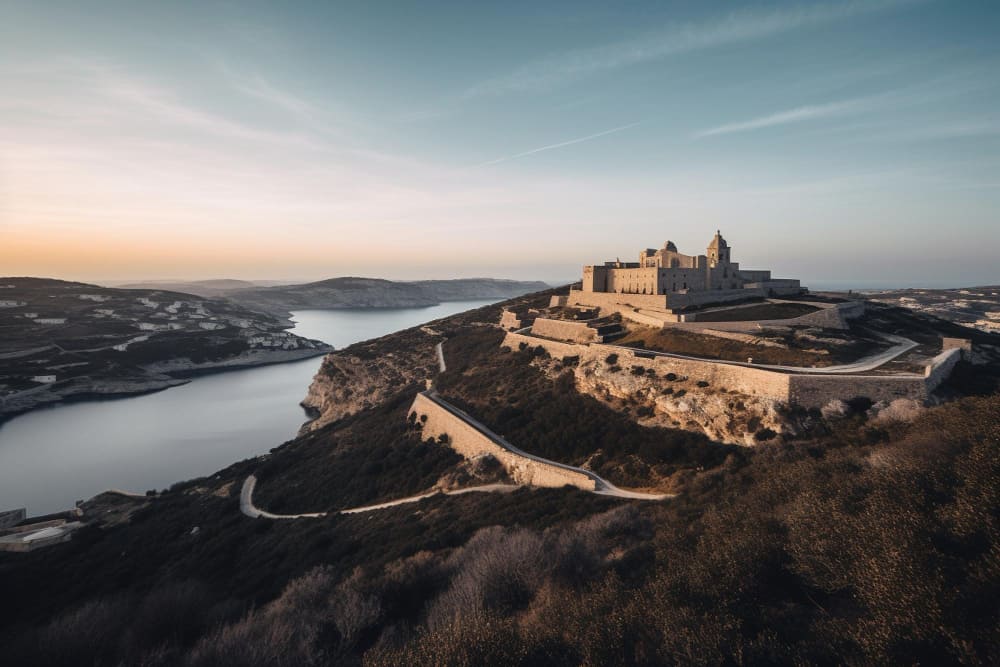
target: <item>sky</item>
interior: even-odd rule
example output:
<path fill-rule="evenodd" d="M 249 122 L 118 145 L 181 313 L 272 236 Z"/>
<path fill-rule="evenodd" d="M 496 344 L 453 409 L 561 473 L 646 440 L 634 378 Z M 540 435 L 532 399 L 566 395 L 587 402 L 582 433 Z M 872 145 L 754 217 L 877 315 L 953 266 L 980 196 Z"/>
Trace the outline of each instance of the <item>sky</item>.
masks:
<path fill-rule="evenodd" d="M 0 275 L 36 275 L 89 281 L 221 278 L 304 280 L 350 275 L 405 279 L 485 276 L 565 281 L 578 278 L 581 266 L 620 257 L 634 261 L 642 249 L 674 240 L 681 252 L 699 255 L 720 228 L 741 265 L 823 286 L 956 286 L 1000 282 L 1000 3 L 956 0 L 832 0 L 824 2 L 367 2 L 27 2 L 0 0 Z"/>

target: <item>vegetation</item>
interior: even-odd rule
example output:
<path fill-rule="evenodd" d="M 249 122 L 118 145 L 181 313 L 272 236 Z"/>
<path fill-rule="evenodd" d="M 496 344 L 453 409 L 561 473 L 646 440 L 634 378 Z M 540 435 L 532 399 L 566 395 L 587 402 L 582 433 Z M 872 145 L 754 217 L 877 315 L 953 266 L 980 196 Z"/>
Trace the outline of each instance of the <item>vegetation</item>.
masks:
<path fill-rule="evenodd" d="M 911 426 L 845 420 L 836 432 L 818 440 L 770 444 L 732 453 L 723 466 L 691 478 L 682 496 L 662 503 L 620 502 L 570 490 L 522 491 L 510 495 L 440 498 L 376 514 L 292 522 L 251 521 L 234 513 L 234 499 L 192 492 L 196 485 L 175 490 L 137 515 L 130 526 L 108 531 L 88 531 L 77 540 L 27 557 L 0 558 L 5 654 L 12 664 L 380 665 L 775 664 L 997 664 L 1000 580 L 996 556 L 1000 492 L 1000 398 L 968 398 L 933 410 Z M 188 535 L 192 523 L 203 527 L 197 536 Z"/>
<path fill-rule="evenodd" d="M 622 337 L 615 340 L 615 344 L 629 347 L 646 349 L 705 358 L 744 362 L 750 357 L 754 359 L 753 363 L 818 367 L 853 361 L 887 347 L 885 341 L 860 329 L 842 333 L 823 330 L 823 338 L 827 340 L 839 338 L 838 345 L 822 345 L 810 337 L 802 338 L 796 336 L 796 331 L 763 331 L 753 334 L 775 344 L 766 346 L 677 328 L 658 329 L 630 323 L 628 332 Z"/>
<path fill-rule="evenodd" d="M 447 371 L 436 379 L 441 393 L 526 450 L 561 461 L 586 464 L 622 484 L 641 484 L 669 474 L 680 495 L 661 502 L 625 501 L 566 488 L 438 497 L 377 512 L 288 521 L 249 520 L 238 511 L 239 486 L 250 472 L 261 478 L 255 501 L 273 512 L 311 512 L 347 507 L 418 492 L 453 470 L 458 459 L 442 442 L 423 442 L 405 412 L 419 386 L 402 386 L 377 404 L 278 447 L 264 460 L 242 461 L 212 476 L 179 484 L 153 498 L 95 500 L 87 514 L 116 519 L 79 530 L 72 541 L 29 554 L 0 554 L 0 633 L 5 665 L 382 665 L 1000 664 L 1000 540 L 1000 395 L 996 394 L 997 367 L 961 365 L 949 392 L 982 393 L 930 409 L 910 423 L 866 416 L 871 402 L 854 401 L 837 420 L 809 414 L 815 426 L 791 438 L 751 424 L 759 444 L 753 448 L 726 447 L 686 432 L 637 426 L 629 417 L 574 391 L 569 358 L 544 362 L 567 371 L 553 380 L 531 364 L 536 350 L 500 351 L 501 332 L 475 324 L 500 314 L 492 307 L 431 324 L 446 337 Z"/>
<path fill-rule="evenodd" d="M 591 397 L 576 392 L 571 371 L 567 370 L 555 383 L 530 363 L 531 351 L 504 352 L 500 347 L 502 333 L 494 329 L 472 330 L 448 343 L 448 371 L 437 379 L 437 388 L 447 399 L 474 415 L 490 428 L 526 451 L 561 462 L 577 465 L 587 462 L 590 467 L 613 482 L 629 486 L 648 486 L 657 478 L 670 476 L 682 468 L 710 467 L 719 465 L 734 448 L 709 441 L 704 435 L 678 430 L 640 426 L 627 416 Z M 616 355 L 610 355 L 608 363 L 618 362 Z"/>
<path fill-rule="evenodd" d="M 743 321 L 792 319 L 818 311 L 817 307 L 799 303 L 763 303 L 763 304 L 697 313 L 697 322 Z"/>

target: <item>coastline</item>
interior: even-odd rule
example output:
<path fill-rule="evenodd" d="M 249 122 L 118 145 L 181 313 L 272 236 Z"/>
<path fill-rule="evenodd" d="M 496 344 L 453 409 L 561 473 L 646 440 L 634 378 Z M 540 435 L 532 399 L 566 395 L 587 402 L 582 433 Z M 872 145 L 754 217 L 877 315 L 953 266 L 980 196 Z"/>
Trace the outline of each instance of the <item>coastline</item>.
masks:
<path fill-rule="evenodd" d="M 325 355 L 334 349 L 331 345 L 325 347 L 291 350 L 255 351 L 215 362 L 195 364 L 186 359 L 161 362 L 144 367 L 149 373 L 149 377 L 92 379 L 88 381 L 70 380 L 63 387 L 42 386 L 0 398 L 0 428 L 6 422 L 16 417 L 38 409 L 51 408 L 65 404 L 95 400 L 110 400 L 154 393 L 187 384 L 197 377 L 233 371 L 292 362 Z"/>

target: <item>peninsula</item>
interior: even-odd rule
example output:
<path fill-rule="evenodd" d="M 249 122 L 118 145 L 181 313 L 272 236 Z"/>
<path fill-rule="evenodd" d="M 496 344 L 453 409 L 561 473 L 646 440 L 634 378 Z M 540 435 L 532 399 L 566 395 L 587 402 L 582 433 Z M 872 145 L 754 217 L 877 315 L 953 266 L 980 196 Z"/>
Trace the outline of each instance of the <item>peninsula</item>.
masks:
<path fill-rule="evenodd" d="M 0 420 L 39 407 L 74 398 L 119 396 L 143 393 L 186 383 L 192 374 L 290 361 L 324 354 L 331 346 L 290 333 L 288 321 L 228 301 L 163 290 L 105 288 L 96 285 L 39 278 L 0 278 Z"/>

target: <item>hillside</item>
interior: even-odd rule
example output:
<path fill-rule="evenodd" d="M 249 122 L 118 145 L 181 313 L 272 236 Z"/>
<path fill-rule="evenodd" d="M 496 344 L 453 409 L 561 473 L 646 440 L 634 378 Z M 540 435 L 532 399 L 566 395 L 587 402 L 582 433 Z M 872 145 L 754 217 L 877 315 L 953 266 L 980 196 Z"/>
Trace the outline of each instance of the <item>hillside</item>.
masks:
<path fill-rule="evenodd" d="M 227 298 L 247 307 L 284 316 L 290 311 L 301 309 L 386 308 L 422 307 L 435 305 L 443 301 L 510 298 L 549 287 L 545 284 L 538 282 L 485 279 L 475 279 L 405 282 L 371 278 L 343 277 L 303 284 L 241 289 L 226 292 Z"/>
<path fill-rule="evenodd" d="M 207 299 L 190 294 L 158 290 L 105 288 L 94 285 L 37 278 L 0 278 L 0 419 L 70 398 L 137 394 L 182 384 L 191 373 L 280 362 L 324 354 L 330 346 L 286 332 L 288 324 L 273 316 L 262 314 L 225 300 Z"/>
<path fill-rule="evenodd" d="M 552 360 L 535 349 L 503 351 L 497 304 L 339 350 L 328 356 L 311 391 L 325 420 L 269 453 L 143 499 L 103 494 L 83 506 L 89 522 L 70 542 L 27 554 L 0 554 L 0 641 L 11 664 L 362 665 L 955 664 L 997 664 L 999 570 L 995 556 L 1000 534 L 1000 401 L 997 367 L 962 363 L 938 400 L 949 400 L 903 423 L 857 406 L 843 416 L 803 415 L 802 428 L 753 447 L 725 446 L 695 432 L 642 423 L 636 405 L 602 400 L 577 390 L 571 360 Z M 407 419 L 408 407 L 432 376 L 438 391 L 532 454 L 595 470 L 618 485 L 676 493 L 669 501 L 624 500 L 566 488 L 433 496 L 416 503 L 360 514 L 335 512 L 422 493 L 505 481 L 486 461 L 463 461 L 443 439 L 425 440 L 419 420 Z M 278 514 L 328 512 L 324 517 L 289 520 L 250 519 L 240 513 L 240 488 L 251 473 L 258 479 L 255 505 Z M 902 312 L 897 321 L 930 328 L 955 326 Z M 526 307 L 548 303 L 545 291 L 505 304 Z M 434 348 L 441 342 L 448 368 L 439 373 Z"/>
<path fill-rule="evenodd" d="M 138 289 L 175 291 L 210 298 L 221 297 L 235 290 L 252 288 L 261 286 L 260 283 L 242 280 L 230 279 L 215 279 L 211 280 L 181 281 L 148 281 L 119 284 L 113 286 L 120 289 Z"/>

